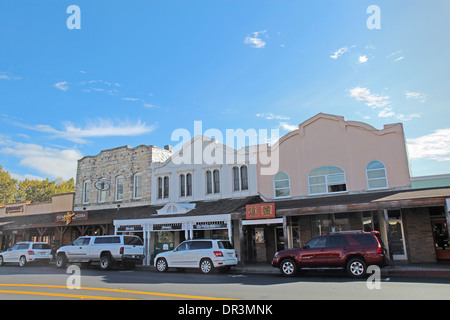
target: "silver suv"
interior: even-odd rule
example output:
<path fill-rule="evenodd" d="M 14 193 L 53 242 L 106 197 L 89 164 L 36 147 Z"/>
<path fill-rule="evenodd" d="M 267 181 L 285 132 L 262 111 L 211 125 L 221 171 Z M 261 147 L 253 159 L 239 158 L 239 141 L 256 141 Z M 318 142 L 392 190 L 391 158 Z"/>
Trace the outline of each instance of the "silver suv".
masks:
<path fill-rule="evenodd" d="M 154 264 L 159 272 L 164 272 L 173 267 L 178 268 L 199 268 L 204 273 L 209 273 L 216 268 L 221 272 L 227 272 L 233 266 L 237 265 L 237 258 L 236 253 L 231 243 L 226 240 L 200 239 L 198 240 L 192 240 L 184 241 L 173 250 L 160 253 L 154 258 Z"/>

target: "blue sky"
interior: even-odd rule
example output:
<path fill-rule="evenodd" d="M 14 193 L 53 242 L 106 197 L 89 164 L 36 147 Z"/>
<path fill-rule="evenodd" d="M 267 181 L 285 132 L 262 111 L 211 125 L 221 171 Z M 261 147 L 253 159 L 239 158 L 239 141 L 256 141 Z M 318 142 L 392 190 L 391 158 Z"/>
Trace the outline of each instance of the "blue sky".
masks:
<path fill-rule="evenodd" d="M 450 1 L 433 1 L 335 1 L 257 1 L 251 0 L 229 1 L 172 1 L 168 0 L 154 1 L 92 1 L 35 1 L 1 0 L 0 8 L 0 165 L 17 178 L 75 177 L 76 160 L 86 155 L 94 155 L 105 149 L 126 145 L 176 145 L 179 141 L 170 141 L 174 129 L 183 128 L 193 132 L 194 121 L 202 120 L 203 129 L 216 128 L 224 132 L 228 129 L 279 129 L 282 136 L 300 123 L 320 112 L 344 116 L 348 120 L 363 121 L 381 130 L 383 124 L 403 122 L 413 176 L 450 173 L 450 18 Z M 75 3 L 80 9 L 80 29 L 68 29 L 66 22 L 71 15 L 66 9 Z M 372 15 L 366 11 L 371 4 L 380 7 L 380 29 L 368 29 L 366 21 Z"/>

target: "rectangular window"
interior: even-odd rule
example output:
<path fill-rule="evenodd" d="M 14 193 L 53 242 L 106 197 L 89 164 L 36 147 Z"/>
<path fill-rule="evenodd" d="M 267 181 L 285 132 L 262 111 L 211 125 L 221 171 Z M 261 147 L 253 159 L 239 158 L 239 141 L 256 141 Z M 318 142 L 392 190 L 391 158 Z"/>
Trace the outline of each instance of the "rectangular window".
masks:
<path fill-rule="evenodd" d="M 219 170 L 214 170 L 213 174 L 214 182 L 214 193 L 220 193 L 220 181 Z"/>
<path fill-rule="evenodd" d="M 119 201 L 123 200 L 124 182 L 124 178 L 120 177 L 119 176 L 116 180 L 116 199 L 114 200 Z"/>
<path fill-rule="evenodd" d="M 134 177 L 134 198 L 141 198 L 142 196 L 142 175 L 140 174 L 136 174 Z"/>
<path fill-rule="evenodd" d="M 83 184 L 83 201 L 81 201 L 85 204 L 88 204 L 89 202 L 89 181 L 85 181 Z"/>
<path fill-rule="evenodd" d="M 192 174 L 190 173 L 189 172 L 186 176 L 186 196 L 192 196 Z"/>
<path fill-rule="evenodd" d="M 211 194 L 213 193 L 212 188 L 212 174 L 210 170 L 206 171 L 206 192 L 207 194 Z"/>
<path fill-rule="evenodd" d="M 186 175 L 182 174 L 180 176 L 180 197 L 184 197 L 186 195 L 185 190 L 185 176 Z"/>

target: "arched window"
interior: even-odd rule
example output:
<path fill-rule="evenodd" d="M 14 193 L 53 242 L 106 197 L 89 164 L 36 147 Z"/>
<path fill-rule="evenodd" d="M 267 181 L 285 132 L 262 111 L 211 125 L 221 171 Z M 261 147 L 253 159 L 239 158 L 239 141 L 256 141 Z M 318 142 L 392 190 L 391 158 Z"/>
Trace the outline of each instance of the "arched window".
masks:
<path fill-rule="evenodd" d="M 309 194 L 323 194 L 339 192 L 346 192 L 346 183 L 344 170 L 338 167 L 331 166 L 327 166 L 312 170 L 309 174 L 308 179 L 309 190 Z"/>
<path fill-rule="evenodd" d="M 207 170 L 206 173 L 206 193 L 209 194 L 213 194 L 220 193 L 220 174 L 219 170 L 215 169 L 214 171 Z"/>
<path fill-rule="evenodd" d="M 157 178 L 158 190 L 158 199 L 165 199 L 169 197 L 169 177 L 167 176 L 163 177 L 159 177 Z"/>
<path fill-rule="evenodd" d="M 290 183 L 288 174 L 284 172 L 278 172 L 274 177 L 274 192 L 275 198 L 284 197 L 289 197 L 290 195 Z"/>
<path fill-rule="evenodd" d="M 249 190 L 248 189 L 248 170 L 246 165 L 243 165 L 240 167 L 237 166 L 233 167 L 233 191 Z"/>
<path fill-rule="evenodd" d="M 378 161 L 372 161 L 367 165 L 366 169 L 366 173 L 368 189 L 383 189 L 388 187 L 386 171 L 385 165 L 382 162 Z"/>
<path fill-rule="evenodd" d="M 180 174 L 180 197 L 192 196 L 192 174 L 190 173 L 186 173 L 188 174 Z"/>

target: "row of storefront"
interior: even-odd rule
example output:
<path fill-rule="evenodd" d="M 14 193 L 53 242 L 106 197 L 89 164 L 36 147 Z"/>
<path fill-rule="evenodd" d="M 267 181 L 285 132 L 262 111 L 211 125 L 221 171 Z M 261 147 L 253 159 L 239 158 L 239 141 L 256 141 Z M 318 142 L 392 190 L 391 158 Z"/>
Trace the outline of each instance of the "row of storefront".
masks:
<path fill-rule="evenodd" d="M 131 234 L 138 235 L 144 241 L 146 253 L 144 264 L 150 265 L 155 254 L 175 248 L 178 244 L 186 239 L 211 238 L 227 239 L 233 243 L 237 251 L 240 263 L 269 263 L 275 252 L 287 248 L 299 247 L 312 237 L 330 232 L 350 230 L 379 231 L 393 261 L 425 262 L 450 261 L 450 251 L 448 233 L 450 194 L 450 188 L 434 188 L 426 189 L 376 192 L 269 202 L 264 202 L 258 195 L 236 199 L 221 199 L 214 201 L 200 201 L 191 203 L 187 212 L 182 204 L 170 203 L 163 206 L 145 206 L 130 208 L 74 212 L 69 211 L 27 215 L 6 216 L 0 217 L 0 245 L 2 250 L 21 240 L 46 241 L 55 249 L 62 245 L 66 245 L 82 235 Z"/>

